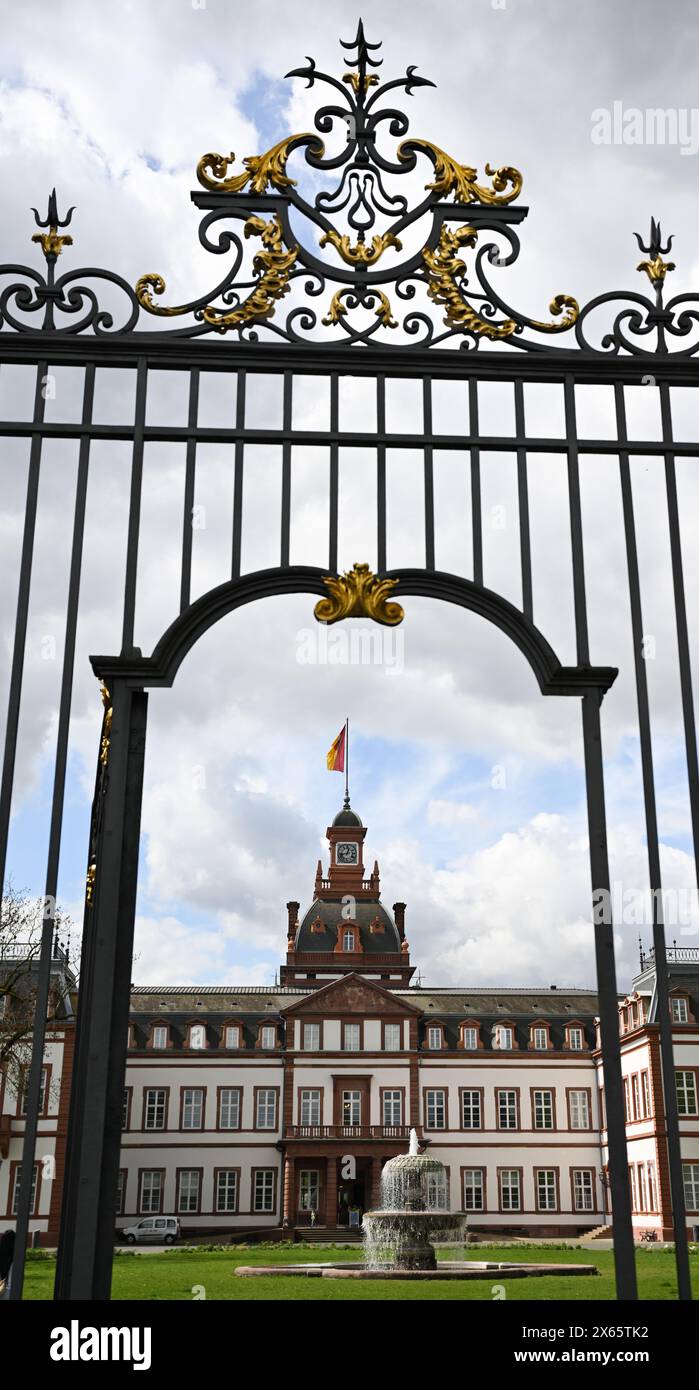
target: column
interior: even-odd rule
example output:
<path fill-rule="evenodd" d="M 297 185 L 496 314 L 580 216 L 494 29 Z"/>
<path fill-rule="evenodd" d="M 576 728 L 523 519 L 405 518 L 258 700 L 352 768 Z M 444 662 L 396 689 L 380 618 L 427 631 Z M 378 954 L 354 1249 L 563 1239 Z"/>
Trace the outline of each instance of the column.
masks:
<path fill-rule="evenodd" d="M 285 1227 L 294 1225 L 296 1218 L 296 1209 L 295 1190 L 296 1180 L 295 1159 L 287 1154 L 285 1159 L 284 1172 L 283 1211 L 282 1220 Z"/>
<path fill-rule="evenodd" d="M 325 1197 L 325 1227 L 334 1229 L 337 1225 L 337 1195 L 338 1191 L 337 1158 L 334 1154 L 327 1158 Z"/>

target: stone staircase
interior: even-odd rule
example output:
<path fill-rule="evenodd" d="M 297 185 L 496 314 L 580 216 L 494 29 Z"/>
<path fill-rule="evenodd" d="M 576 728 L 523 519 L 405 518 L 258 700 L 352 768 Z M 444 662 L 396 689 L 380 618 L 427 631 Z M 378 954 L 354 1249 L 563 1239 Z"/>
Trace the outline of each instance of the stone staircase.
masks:
<path fill-rule="evenodd" d="M 611 1225 L 603 1225 L 585 1233 L 584 1239 L 589 1240 L 608 1239 L 612 1238 L 613 1228 Z"/>

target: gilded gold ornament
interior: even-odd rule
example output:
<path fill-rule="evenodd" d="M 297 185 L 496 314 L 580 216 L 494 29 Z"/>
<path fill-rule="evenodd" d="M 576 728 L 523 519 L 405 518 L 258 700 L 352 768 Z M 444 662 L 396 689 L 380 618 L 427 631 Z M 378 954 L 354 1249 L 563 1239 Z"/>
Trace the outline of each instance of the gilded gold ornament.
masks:
<path fill-rule="evenodd" d="M 558 294 L 551 301 L 549 305 L 549 312 L 555 316 L 562 314 L 564 310 L 568 311 L 559 323 L 544 322 L 529 320 L 531 326 L 544 333 L 556 333 L 565 331 L 575 323 L 580 313 L 579 305 L 574 297 L 564 294 Z"/>
<path fill-rule="evenodd" d="M 336 249 L 344 261 L 351 265 L 374 265 L 389 246 L 393 246 L 397 252 L 402 249 L 402 244 L 399 238 L 389 231 L 382 234 L 374 235 L 370 245 L 359 241 L 352 247 L 349 235 L 341 235 L 334 229 L 329 229 L 320 240 L 319 245 L 321 249 L 329 243 Z"/>
<path fill-rule="evenodd" d="M 365 93 L 370 86 L 377 85 L 379 80 L 376 74 L 365 73 L 362 81 L 362 75 L 358 72 L 348 72 L 343 75 L 342 81 L 352 86 L 355 94 Z"/>
<path fill-rule="evenodd" d="M 37 233 L 32 236 L 32 243 L 40 243 L 44 256 L 48 259 L 51 257 L 57 257 L 61 252 L 64 246 L 68 246 L 73 245 L 73 238 L 69 235 L 59 235 L 56 229 L 52 228 L 47 233 Z"/>
<path fill-rule="evenodd" d="M 517 326 L 515 320 L 509 319 L 496 323 L 481 318 L 463 296 L 460 281 L 465 281 L 466 267 L 458 254 L 463 246 L 476 246 L 477 232 L 472 226 L 463 225 L 453 232 L 445 222 L 441 229 L 438 245 L 434 250 L 423 249 L 422 255 L 428 283 L 428 294 L 435 304 L 446 309 L 445 324 L 494 340 L 507 339 L 515 330 Z"/>
<path fill-rule="evenodd" d="M 111 696 L 106 684 L 102 683 L 100 689 L 104 710 L 100 748 L 99 760 L 101 767 L 106 767 L 108 761 L 113 713 L 111 702 Z"/>
<path fill-rule="evenodd" d="M 320 622 L 331 624 L 349 617 L 367 617 L 382 625 L 396 626 L 404 619 L 404 611 L 401 605 L 389 599 L 389 595 L 399 582 L 395 579 L 380 578 L 371 571 L 368 563 L 355 563 L 352 570 L 338 576 L 324 576 L 323 581 L 329 596 L 318 601 L 314 609 L 314 616 Z"/>
<path fill-rule="evenodd" d="M 665 262 L 659 252 L 652 259 L 642 261 L 637 265 L 636 270 L 646 272 L 652 284 L 663 284 L 667 273 L 675 270 L 676 266 L 674 262 Z"/>
<path fill-rule="evenodd" d="M 262 154 L 243 158 L 244 171 L 226 178 L 227 167 L 236 161 L 233 151 L 228 157 L 212 152 L 204 154 L 197 164 L 197 177 L 202 186 L 211 191 L 240 193 L 249 185 L 251 193 L 264 194 L 270 184 L 278 189 L 295 186 L 297 181 L 286 175 L 286 162 L 294 146 L 304 141 L 312 141 L 315 155 L 321 158 L 324 153 L 324 145 L 317 135 L 308 132 L 287 137 Z"/>
<path fill-rule="evenodd" d="M 477 183 L 477 170 L 459 163 L 443 150 L 426 140 L 417 139 L 402 143 L 397 150 L 398 159 L 404 162 L 411 158 L 414 147 L 420 149 L 432 159 L 436 178 L 425 186 L 427 190 L 439 192 L 445 198 L 454 191 L 456 202 L 469 203 L 476 202 L 490 206 L 501 206 L 511 203 L 521 192 L 523 180 L 520 172 L 511 166 L 503 166 L 494 170 L 490 164 L 485 164 L 485 172 L 492 180 L 492 188 L 487 188 Z M 511 185 L 509 193 L 504 191 Z"/>
<path fill-rule="evenodd" d="M 88 868 L 86 878 L 86 902 L 88 906 L 92 906 L 94 898 L 94 889 L 97 867 L 96 862 L 92 862 Z"/>
<path fill-rule="evenodd" d="M 220 332 L 264 318 L 272 318 L 277 301 L 289 291 L 289 276 L 298 255 L 298 247 L 284 248 L 282 225 L 276 213 L 269 222 L 255 215 L 247 219 L 244 228 L 245 237 L 260 236 L 265 250 L 256 253 L 253 259 L 253 267 L 260 277 L 256 287 L 240 306 L 230 311 L 222 311 L 208 305 L 203 311 L 203 320 Z"/>
<path fill-rule="evenodd" d="M 357 297 L 355 287 L 348 286 L 334 292 L 327 315 L 322 319 L 322 323 L 327 326 L 337 324 L 348 311 L 350 307 L 356 307 L 356 303 L 351 306 L 343 302 L 345 298 Z M 376 301 L 375 315 L 382 323 L 384 327 L 394 328 L 398 326 L 392 315 L 392 308 L 386 293 L 372 286 L 370 292 L 372 299 Z"/>

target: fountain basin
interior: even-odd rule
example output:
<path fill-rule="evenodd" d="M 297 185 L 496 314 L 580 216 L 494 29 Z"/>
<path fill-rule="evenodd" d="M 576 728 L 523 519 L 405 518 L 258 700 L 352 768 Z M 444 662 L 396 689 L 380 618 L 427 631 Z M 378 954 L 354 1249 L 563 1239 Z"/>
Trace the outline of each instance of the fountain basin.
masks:
<path fill-rule="evenodd" d="M 561 1277 L 598 1275 L 599 1271 L 594 1265 L 549 1263 L 545 1264 L 465 1261 L 444 1261 L 435 1269 L 419 1268 L 415 1269 L 375 1268 L 356 1262 L 346 1262 L 266 1266 L 237 1266 L 235 1275 L 246 1278 L 271 1276 L 339 1279 L 418 1280 L 486 1280 L 552 1276 Z"/>
<path fill-rule="evenodd" d="M 365 1213 L 363 1224 L 369 1266 L 375 1270 L 395 1269 L 402 1271 L 437 1270 L 436 1254 L 429 1238 L 449 1233 L 457 1244 L 462 1242 L 466 1215 L 432 1210 L 377 1210 Z"/>

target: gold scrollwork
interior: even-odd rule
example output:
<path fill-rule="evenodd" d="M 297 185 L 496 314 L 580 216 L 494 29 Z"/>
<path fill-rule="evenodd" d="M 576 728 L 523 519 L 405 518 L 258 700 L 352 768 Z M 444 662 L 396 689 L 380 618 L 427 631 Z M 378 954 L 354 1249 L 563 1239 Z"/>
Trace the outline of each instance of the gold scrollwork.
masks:
<path fill-rule="evenodd" d="M 359 241 L 352 247 L 349 235 L 341 235 L 334 229 L 329 229 L 320 240 L 319 245 L 321 249 L 329 243 L 336 249 L 344 261 L 351 265 L 359 264 L 368 266 L 376 263 L 387 248 L 392 245 L 399 252 L 402 248 L 402 244 L 399 238 L 389 231 L 382 234 L 374 235 L 370 244 Z"/>
<path fill-rule="evenodd" d="M 270 221 L 254 215 L 249 217 L 244 224 L 244 237 L 259 236 L 265 249 L 256 253 L 253 259 L 253 268 L 259 278 L 255 287 L 238 308 L 226 311 L 207 305 L 202 312 L 203 320 L 219 332 L 273 315 L 276 303 L 288 290 L 288 279 L 298 254 L 298 247 L 284 248 L 283 231 L 278 215 L 274 214 Z M 153 295 L 161 295 L 166 290 L 166 283 L 160 274 L 148 273 L 139 278 L 135 287 L 136 298 L 141 306 L 150 313 L 160 316 L 173 316 L 188 312 L 188 306 L 160 306 L 153 299 Z"/>
<path fill-rule="evenodd" d="M 345 287 L 334 292 L 327 315 L 322 319 L 322 323 L 327 326 L 337 324 L 348 311 L 348 307 L 357 307 L 343 303 L 346 297 L 351 299 L 356 293 L 353 287 Z M 375 315 L 381 322 L 384 327 L 393 328 L 398 326 L 392 315 L 392 308 L 386 293 L 372 286 L 370 292 L 372 301 L 376 301 Z"/>
<path fill-rule="evenodd" d="M 646 272 L 652 284 L 663 284 L 667 273 L 675 270 L 676 266 L 674 262 L 665 262 L 659 253 L 649 260 L 643 260 L 637 265 L 636 270 Z"/>
<path fill-rule="evenodd" d="M 329 596 L 319 600 L 314 609 L 314 616 L 319 622 L 331 624 L 349 617 L 367 617 L 382 625 L 395 626 L 403 621 L 404 611 L 401 605 L 389 599 L 389 595 L 399 582 L 397 579 L 380 578 L 371 571 L 368 564 L 355 562 L 352 570 L 337 576 L 324 576 L 323 581 Z"/>
<path fill-rule="evenodd" d="M 101 683 L 100 691 L 104 708 L 104 712 L 100 747 L 99 762 L 102 767 L 106 767 L 108 760 L 110 743 L 113 712 L 111 702 L 111 695 L 105 683 Z"/>
<path fill-rule="evenodd" d="M 240 193 L 249 185 L 251 193 L 264 194 L 270 184 L 279 189 L 295 186 L 297 181 L 286 175 L 286 163 L 294 145 L 307 140 L 312 142 L 314 154 L 321 158 L 324 153 L 324 145 L 317 135 L 308 132 L 287 137 L 260 155 L 243 158 L 244 171 L 226 178 L 227 167 L 235 162 L 235 156 L 233 152 L 226 156 L 211 152 L 204 154 L 199 160 L 196 171 L 199 182 L 207 189 L 212 191 Z"/>
<path fill-rule="evenodd" d="M 485 164 L 485 173 L 491 179 L 492 187 L 488 188 L 477 183 L 477 170 L 461 164 L 440 148 L 427 140 L 415 139 L 400 145 L 397 151 L 398 159 L 405 162 L 412 157 L 413 150 L 417 148 L 428 154 L 434 165 L 435 179 L 424 187 L 429 190 L 438 192 L 445 198 L 453 191 L 455 195 L 455 201 L 465 203 L 477 202 L 489 206 L 501 206 L 511 203 L 521 192 L 523 180 L 521 173 L 513 167 L 505 166 L 495 169 L 489 164 Z"/>
<path fill-rule="evenodd" d="M 88 906 L 92 906 L 94 899 L 94 889 L 97 869 L 97 865 L 94 860 L 88 867 L 86 878 L 86 902 Z"/>
<path fill-rule="evenodd" d="M 463 225 L 453 232 L 445 222 L 441 229 L 439 241 L 434 251 L 426 248 L 422 252 L 428 284 L 428 294 L 435 304 L 446 309 L 445 323 L 452 327 L 458 327 L 493 340 L 505 339 L 515 331 L 517 325 L 514 320 L 508 319 L 495 323 L 482 319 L 463 297 L 460 281 L 464 280 L 466 268 L 458 253 L 465 246 L 475 247 L 478 232 L 471 226 Z"/>
<path fill-rule="evenodd" d="M 566 310 L 568 311 L 559 323 L 544 322 L 533 320 L 529 320 L 530 325 L 542 333 L 556 333 L 565 331 L 575 323 L 580 313 L 579 304 L 575 298 L 566 294 L 557 294 L 551 301 L 549 305 L 549 312 L 555 316 L 559 316 Z"/>

